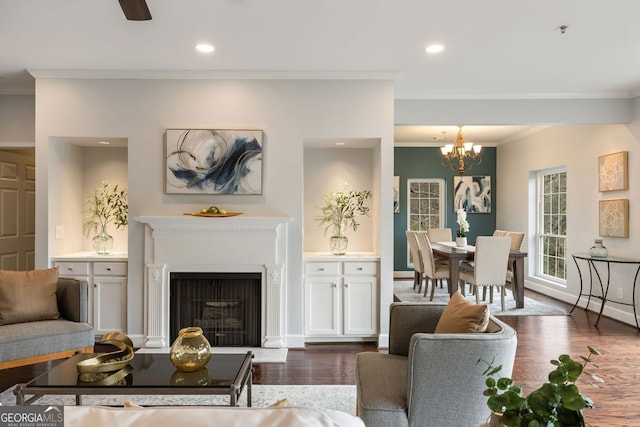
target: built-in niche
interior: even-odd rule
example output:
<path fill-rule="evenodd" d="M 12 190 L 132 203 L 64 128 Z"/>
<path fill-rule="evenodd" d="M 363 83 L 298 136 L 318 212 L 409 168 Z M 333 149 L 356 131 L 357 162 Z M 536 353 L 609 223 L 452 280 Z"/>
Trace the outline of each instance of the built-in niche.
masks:
<path fill-rule="evenodd" d="M 128 138 L 92 137 L 53 137 L 49 140 L 48 167 L 49 209 L 51 225 L 52 255 L 57 256 L 73 253 L 93 251 L 91 237 L 85 237 L 82 232 L 82 225 L 84 198 L 101 185 L 103 180 L 128 188 Z M 117 229 L 112 224 L 108 231 L 114 238 L 114 253 L 124 253 L 128 252 L 128 229 Z"/>
<path fill-rule="evenodd" d="M 303 165 L 304 173 L 304 240 L 303 244 L 304 252 L 329 252 L 329 236 L 324 234 L 324 226 L 319 226 L 317 219 L 327 194 L 343 190 L 345 183 L 355 190 L 371 190 L 373 195 L 366 204 L 371 208 L 368 216 L 358 217 L 359 226 L 356 232 L 349 228 L 346 232 L 349 241 L 347 252 L 370 253 L 377 253 L 377 224 L 379 220 L 376 204 L 379 192 L 377 181 L 379 165 L 379 139 L 341 139 L 339 140 L 305 140 Z"/>

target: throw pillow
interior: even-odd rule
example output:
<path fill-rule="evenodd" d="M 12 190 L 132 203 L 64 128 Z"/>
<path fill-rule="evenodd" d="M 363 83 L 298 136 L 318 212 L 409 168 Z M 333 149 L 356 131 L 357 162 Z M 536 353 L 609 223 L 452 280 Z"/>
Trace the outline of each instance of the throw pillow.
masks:
<path fill-rule="evenodd" d="M 458 290 L 451 297 L 449 302 L 445 308 L 435 328 L 435 333 L 472 333 L 485 332 L 487 328 L 489 320 L 489 306 L 468 302 Z"/>
<path fill-rule="evenodd" d="M 56 295 L 58 276 L 58 267 L 49 269 L 28 271 L 0 271 L 0 325 L 34 321 L 58 319 L 60 317 L 58 309 Z"/>

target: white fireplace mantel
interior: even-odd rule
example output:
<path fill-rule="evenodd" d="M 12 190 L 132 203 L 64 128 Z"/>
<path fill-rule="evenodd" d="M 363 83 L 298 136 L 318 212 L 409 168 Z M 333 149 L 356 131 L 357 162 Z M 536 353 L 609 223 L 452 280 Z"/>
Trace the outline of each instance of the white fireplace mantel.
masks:
<path fill-rule="evenodd" d="M 144 249 L 146 270 L 145 275 L 145 347 L 168 347 L 173 340 L 169 335 L 169 280 L 171 272 L 262 272 L 262 347 L 283 348 L 285 340 L 285 317 L 286 285 L 287 224 L 293 219 L 289 217 L 260 217 L 239 215 L 231 217 L 159 216 L 144 216 L 135 218 L 138 222 L 146 224 Z"/>

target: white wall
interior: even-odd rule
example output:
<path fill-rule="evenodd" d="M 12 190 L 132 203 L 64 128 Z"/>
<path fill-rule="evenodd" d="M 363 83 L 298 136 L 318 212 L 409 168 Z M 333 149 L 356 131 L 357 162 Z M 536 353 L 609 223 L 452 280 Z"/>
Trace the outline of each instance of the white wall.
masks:
<path fill-rule="evenodd" d="M 35 133 L 34 129 L 35 121 L 35 99 L 33 95 L 0 95 L 0 146 L 11 147 L 34 147 Z"/>
<path fill-rule="evenodd" d="M 262 216 L 274 213 L 291 216 L 287 284 L 287 337 L 295 345 L 301 342 L 303 333 L 302 292 L 303 166 L 303 143 L 304 139 L 376 138 L 381 141 L 375 151 L 377 155 L 375 188 L 378 192 L 376 206 L 390 206 L 379 213 L 379 229 L 375 234 L 381 257 L 381 319 L 387 318 L 392 295 L 392 186 L 379 184 L 392 181 L 393 149 L 393 85 L 391 81 L 249 80 L 98 80 L 38 79 L 36 86 L 36 129 L 37 191 L 36 267 L 46 267 L 53 252 L 52 233 L 59 215 L 54 199 L 57 195 L 49 181 L 64 165 L 63 155 L 50 158 L 49 138 L 62 136 L 85 137 L 116 135 L 128 139 L 129 232 L 128 333 L 133 334 L 143 333 L 143 225 L 135 223 L 135 217 L 147 215 L 179 215 L 214 203 L 245 214 Z M 201 128 L 247 128 L 264 130 L 264 190 L 262 196 L 218 196 L 174 195 L 164 194 L 164 133 L 167 128 Z M 383 320 L 381 326 L 383 337 L 389 326 Z"/>
<path fill-rule="evenodd" d="M 497 175 L 496 192 L 500 194 L 496 211 L 498 228 L 510 230 L 527 230 L 526 249 L 531 254 L 535 250 L 534 239 L 530 238 L 534 220 L 530 214 L 536 211 L 529 198 L 530 177 L 535 171 L 561 166 L 567 166 L 567 212 L 568 216 L 567 239 L 568 262 L 567 267 L 567 287 L 563 288 L 529 276 L 525 279 L 527 287 L 573 304 L 579 292 L 579 275 L 570 254 L 588 251 L 598 236 L 598 202 L 605 199 L 628 198 L 630 202 L 629 238 L 602 238 L 611 255 L 640 260 L 640 226 L 637 209 L 640 204 L 640 144 L 628 125 L 587 125 L 583 126 L 557 126 L 514 142 L 499 146 L 497 152 Z M 629 151 L 629 189 L 625 191 L 598 192 L 598 156 L 624 150 Z M 635 270 L 628 266 L 613 268 L 611 296 L 617 293 L 615 288 L 622 288 L 624 301 L 632 302 L 632 286 Z M 605 314 L 630 324 L 635 324 L 631 307 L 609 303 L 605 307 Z M 600 309 L 598 302 L 592 299 L 590 308 Z M 532 271 L 534 265 L 529 265 L 528 272 Z"/>

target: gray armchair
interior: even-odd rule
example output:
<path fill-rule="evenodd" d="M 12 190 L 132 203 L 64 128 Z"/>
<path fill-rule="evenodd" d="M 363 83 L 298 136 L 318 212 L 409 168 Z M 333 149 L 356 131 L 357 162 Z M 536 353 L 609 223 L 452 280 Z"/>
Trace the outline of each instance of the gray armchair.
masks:
<path fill-rule="evenodd" d="M 503 365 L 501 376 L 510 376 L 512 372 L 517 342 L 515 330 L 494 317 L 490 317 L 488 329 L 486 333 L 433 334 L 435 327 L 446 304 L 392 303 L 390 311 L 389 353 L 367 352 L 358 354 L 356 368 L 357 401 L 358 413 L 368 427 L 406 426 L 469 427 L 477 426 L 486 421 L 490 413 L 483 392 L 485 388 L 485 378 L 482 374 L 484 367 L 475 365 L 480 356 L 489 362 L 495 355 L 496 363 Z"/>

